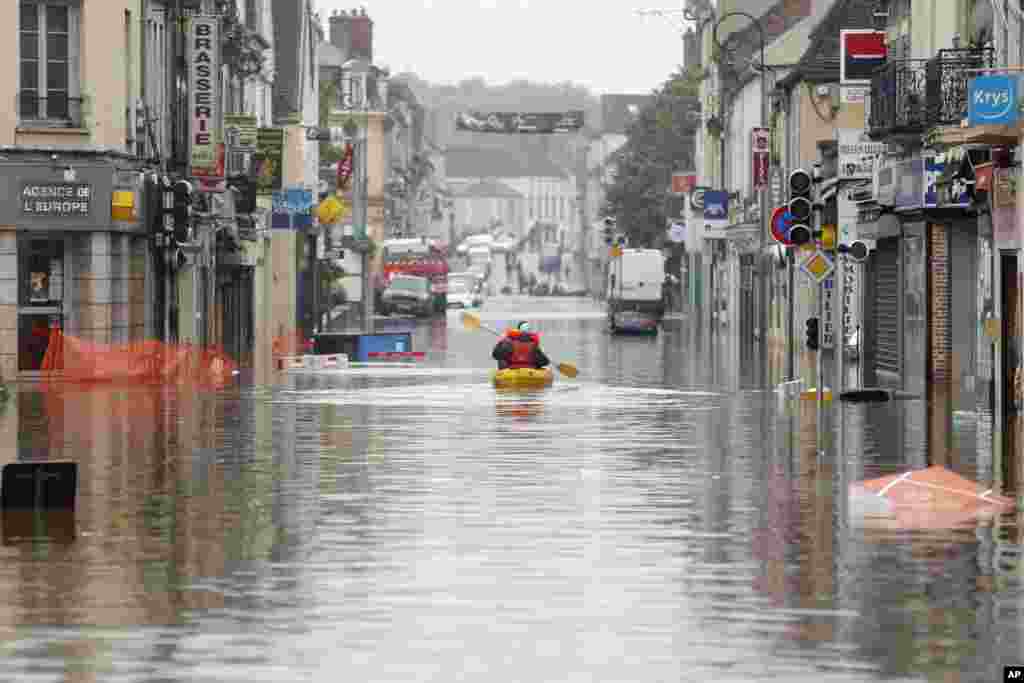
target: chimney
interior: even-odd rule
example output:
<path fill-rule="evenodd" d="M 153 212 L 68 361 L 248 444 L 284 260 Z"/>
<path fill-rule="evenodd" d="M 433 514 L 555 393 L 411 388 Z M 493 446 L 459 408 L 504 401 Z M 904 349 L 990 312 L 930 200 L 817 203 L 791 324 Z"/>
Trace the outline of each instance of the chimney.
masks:
<path fill-rule="evenodd" d="M 341 51 L 344 61 L 354 58 L 361 58 L 372 64 L 373 59 L 372 44 L 372 32 L 373 22 L 364 9 L 348 12 L 344 10 L 334 12 L 329 18 L 329 42 Z"/>
<path fill-rule="evenodd" d="M 329 18 L 329 43 L 341 51 L 343 56 L 343 61 L 347 60 L 351 49 L 351 45 L 347 13 L 343 10 L 339 11 L 335 10 Z"/>
<path fill-rule="evenodd" d="M 372 38 L 373 21 L 367 15 L 364 7 L 357 16 L 355 11 L 352 12 L 350 34 L 351 58 L 362 58 L 372 65 L 373 61 Z"/>

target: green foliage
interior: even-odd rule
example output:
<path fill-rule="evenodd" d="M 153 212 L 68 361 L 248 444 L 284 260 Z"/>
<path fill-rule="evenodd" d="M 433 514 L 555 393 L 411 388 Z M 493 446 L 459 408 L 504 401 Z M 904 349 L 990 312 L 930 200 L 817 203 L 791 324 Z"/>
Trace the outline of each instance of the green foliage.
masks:
<path fill-rule="evenodd" d="M 337 98 L 339 84 L 335 81 L 325 80 L 320 83 L 318 109 L 318 125 L 323 128 L 328 127 L 329 114 Z M 341 146 L 334 145 L 329 142 L 319 142 L 319 148 L 320 164 L 334 163 L 340 160 L 343 154 L 343 150 Z"/>
<path fill-rule="evenodd" d="M 613 164 L 615 180 L 606 189 L 606 199 L 602 214 L 615 217 L 619 226 L 626 231 L 632 244 L 653 247 L 661 243 L 667 223 L 667 194 L 673 172 L 693 168 L 694 135 L 700 119 L 693 114 L 698 105 L 697 94 L 702 73 L 699 69 L 691 68 L 671 75 L 653 95 L 651 103 L 643 108 L 627 132 L 627 141 L 616 155 Z"/>

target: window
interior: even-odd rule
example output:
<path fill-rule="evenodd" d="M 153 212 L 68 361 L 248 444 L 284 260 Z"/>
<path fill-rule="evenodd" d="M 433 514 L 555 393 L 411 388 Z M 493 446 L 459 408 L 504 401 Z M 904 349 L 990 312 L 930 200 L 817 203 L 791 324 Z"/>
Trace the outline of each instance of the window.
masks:
<path fill-rule="evenodd" d="M 64 247 L 63 240 L 44 238 L 21 241 L 19 251 L 21 263 L 19 271 L 20 279 L 20 291 L 19 304 L 24 307 L 47 307 L 60 306 L 64 297 L 63 257 Z"/>
<path fill-rule="evenodd" d="M 78 32 L 79 12 L 77 2 L 50 0 L 40 0 L 36 2 L 22 2 L 19 7 L 19 118 L 24 121 L 43 122 L 53 125 L 74 126 L 81 125 L 81 101 L 79 97 L 78 70 L 79 41 Z"/>

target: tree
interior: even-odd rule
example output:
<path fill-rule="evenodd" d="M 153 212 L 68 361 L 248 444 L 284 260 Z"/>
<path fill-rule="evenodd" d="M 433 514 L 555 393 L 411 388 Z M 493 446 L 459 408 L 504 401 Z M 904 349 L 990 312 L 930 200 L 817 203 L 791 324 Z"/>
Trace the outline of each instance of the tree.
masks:
<path fill-rule="evenodd" d="M 651 103 L 643 108 L 627 132 L 627 141 L 616 155 L 614 166 L 615 181 L 607 189 L 603 215 L 615 217 L 619 226 L 628 234 L 632 245 L 653 247 L 661 244 L 667 224 L 667 194 L 673 171 L 689 170 L 693 165 L 694 137 L 699 121 L 697 92 L 701 75 L 698 69 L 691 68 L 673 74 L 654 92 Z"/>
<path fill-rule="evenodd" d="M 324 80 L 320 83 L 318 121 L 320 128 L 326 128 L 329 124 L 329 115 L 337 100 L 339 85 L 337 81 Z M 323 141 L 319 143 L 320 149 L 319 156 L 321 164 L 330 164 L 339 162 L 344 154 L 344 148 L 327 141 Z"/>

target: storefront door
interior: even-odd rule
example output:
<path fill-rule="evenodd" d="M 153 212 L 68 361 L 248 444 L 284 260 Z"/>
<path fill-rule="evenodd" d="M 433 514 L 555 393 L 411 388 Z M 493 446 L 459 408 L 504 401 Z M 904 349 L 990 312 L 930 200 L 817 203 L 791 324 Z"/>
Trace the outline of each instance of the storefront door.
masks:
<path fill-rule="evenodd" d="M 64 237 L 37 233 L 19 238 L 18 247 L 19 266 L 18 271 L 18 363 L 20 372 L 33 372 L 41 370 L 49 344 L 52 329 L 63 329 L 65 309 L 65 281 L 68 277 L 65 267 L 67 261 L 65 257 L 66 242 Z"/>
<path fill-rule="evenodd" d="M 1004 424 L 1002 444 L 1003 480 L 1007 489 L 1020 493 L 1024 472 L 1024 456 L 1020 453 L 1024 443 L 1022 437 L 1022 406 L 1024 402 L 1024 382 L 1021 343 L 1024 327 L 1022 323 L 1018 258 L 1016 252 L 1002 252 L 1001 257 L 1002 317 L 1003 387 L 1003 407 Z"/>

